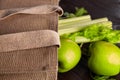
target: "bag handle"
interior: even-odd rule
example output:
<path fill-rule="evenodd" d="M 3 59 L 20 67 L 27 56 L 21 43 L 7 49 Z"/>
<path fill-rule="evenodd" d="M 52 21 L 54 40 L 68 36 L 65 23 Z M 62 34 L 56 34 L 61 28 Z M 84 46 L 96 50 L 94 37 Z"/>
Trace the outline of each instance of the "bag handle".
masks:
<path fill-rule="evenodd" d="M 2 52 L 6 52 L 15 51 L 29 49 L 44 47 L 55 46 L 55 45 L 59 46 L 60 44 L 59 37 L 58 33 L 52 30 L 37 30 L 39 31 L 34 31 L 24 32 L 13 34 L 1 35 L 0 38 L 0 53 Z"/>
<path fill-rule="evenodd" d="M 31 14 L 29 15 L 36 14 L 50 14 L 56 12 L 60 15 L 64 14 L 63 13 L 63 12 L 62 8 L 56 5 L 39 5 L 41 6 L 37 6 L 28 8 L 18 8 L 10 9 L 0 10 L 0 20 L 3 20 L 9 17 L 11 17 L 18 14 Z"/>

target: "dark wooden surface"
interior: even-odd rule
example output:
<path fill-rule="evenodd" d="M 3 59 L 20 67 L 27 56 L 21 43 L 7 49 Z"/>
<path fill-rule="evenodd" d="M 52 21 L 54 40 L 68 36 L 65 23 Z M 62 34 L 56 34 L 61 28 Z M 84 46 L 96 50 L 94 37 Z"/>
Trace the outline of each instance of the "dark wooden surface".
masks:
<path fill-rule="evenodd" d="M 70 12 L 74 12 L 75 10 L 74 6 L 75 7 L 85 7 L 87 9 L 89 13 L 92 17 L 94 20 L 94 18 L 107 17 L 113 22 L 113 28 L 116 29 L 120 29 L 120 4 L 119 6 L 120 1 L 118 0 L 61 0 L 60 2 L 60 6 L 62 7 L 64 11 Z M 58 75 L 58 79 L 61 80 L 93 80 L 91 79 L 90 78 L 90 71 L 88 70 L 86 57 L 84 56 L 82 56 L 82 58 L 78 65 L 73 69 L 70 71 L 66 73 L 61 74 L 59 73 Z M 120 74 L 116 76 L 113 76 L 118 80 L 120 80 Z"/>
<path fill-rule="evenodd" d="M 65 73 L 59 73 L 58 76 L 59 80 L 92 80 L 90 78 L 90 74 L 89 70 L 87 66 L 87 61 L 84 56 L 84 59 L 82 55 L 82 57 L 80 61 L 76 67 L 70 71 Z"/>
<path fill-rule="evenodd" d="M 118 25 L 119 24 L 120 26 L 120 0 L 61 0 L 60 2 L 60 6 L 65 10 L 63 11 L 73 12 L 75 9 L 75 7 L 81 7 L 81 6 L 87 9 L 89 13 L 92 17 L 92 18 L 107 17 L 111 20 L 113 21 L 114 25 Z"/>

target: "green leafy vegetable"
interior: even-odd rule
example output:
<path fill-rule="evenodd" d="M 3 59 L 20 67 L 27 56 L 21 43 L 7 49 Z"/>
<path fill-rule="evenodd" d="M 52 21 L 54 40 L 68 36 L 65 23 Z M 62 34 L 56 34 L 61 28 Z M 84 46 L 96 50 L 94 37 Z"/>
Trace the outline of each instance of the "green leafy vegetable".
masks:
<path fill-rule="evenodd" d="M 98 23 L 103 24 L 108 26 L 106 27 L 112 28 L 112 23 L 110 21 L 109 22 L 107 18 L 99 18 L 101 19 L 97 19 L 89 21 L 84 22 L 80 21 L 81 22 L 77 21 L 72 23 L 73 22 L 68 23 L 70 22 L 65 23 L 67 24 L 63 23 L 66 25 L 64 25 L 60 23 L 59 24 L 59 28 L 58 32 L 60 36 L 64 34 L 71 33 L 73 33 L 81 30 L 89 26 L 89 25 L 96 24 L 100 24 Z"/>
<path fill-rule="evenodd" d="M 86 9 L 82 7 L 83 8 L 80 8 L 76 7 L 75 9 L 76 9 L 75 15 L 77 16 L 75 17 L 82 16 L 88 13 Z"/>
<path fill-rule="evenodd" d="M 95 24 L 88 26 L 84 29 L 77 32 L 72 33 L 68 34 L 65 34 L 60 37 L 67 38 L 68 38 L 76 42 L 77 43 L 83 43 L 97 41 L 102 40 L 107 41 L 113 43 L 120 43 L 120 31 L 118 30 L 114 30 L 108 27 L 103 24 L 97 23 L 99 24 Z"/>
<path fill-rule="evenodd" d="M 77 43 L 84 43 L 96 41 L 102 40 L 114 43 L 120 43 L 120 31 L 118 30 L 113 30 L 112 27 L 112 22 L 110 21 L 106 18 L 101 18 L 92 20 L 90 15 L 87 15 L 83 16 L 71 18 L 59 20 L 59 24 L 58 31 L 59 35 L 63 38 L 68 38 L 76 42 Z M 83 9 L 75 9 L 77 10 L 76 12 L 82 10 Z M 78 13 L 75 13 L 75 14 L 76 15 Z"/>
<path fill-rule="evenodd" d="M 120 30 L 111 30 L 106 36 L 104 39 L 106 41 L 114 43 L 120 43 Z"/>
<path fill-rule="evenodd" d="M 92 78 L 94 79 L 92 80 L 117 80 L 109 77 L 111 76 L 96 76 Z"/>
<path fill-rule="evenodd" d="M 65 12 L 64 13 L 62 17 L 60 17 L 60 19 L 67 18 L 79 17 L 85 15 L 89 14 L 88 13 L 86 9 L 82 7 L 80 8 L 76 7 L 75 9 L 75 13 L 71 13 Z"/>

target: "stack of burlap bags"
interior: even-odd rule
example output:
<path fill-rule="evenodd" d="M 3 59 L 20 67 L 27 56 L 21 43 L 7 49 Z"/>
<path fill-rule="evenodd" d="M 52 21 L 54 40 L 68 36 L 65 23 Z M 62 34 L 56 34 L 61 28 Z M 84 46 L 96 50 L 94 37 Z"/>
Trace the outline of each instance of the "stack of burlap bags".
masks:
<path fill-rule="evenodd" d="M 57 32 L 58 22 L 58 15 L 62 14 L 62 10 L 58 5 L 59 0 L 0 0 L 0 80 L 57 80 L 57 71 L 58 67 L 57 56 L 57 49 L 60 43 L 59 42 L 59 36 Z"/>

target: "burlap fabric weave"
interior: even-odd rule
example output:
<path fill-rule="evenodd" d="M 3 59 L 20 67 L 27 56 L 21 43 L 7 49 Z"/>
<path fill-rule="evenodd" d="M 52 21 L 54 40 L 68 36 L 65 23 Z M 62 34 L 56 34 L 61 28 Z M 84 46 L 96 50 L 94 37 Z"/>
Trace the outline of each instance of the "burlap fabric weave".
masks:
<path fill-rule="evenodd" d="M 57 71 L 58 67 L 57 58 L 57 48 L 59 45 L 59 35 L 57 34 L 58 18 L 58 14 L 62 14 L 62 10 L 58 5 L 58 1 L 56 0 L 0 0 L 0 80 L 57 80 Z"/>

